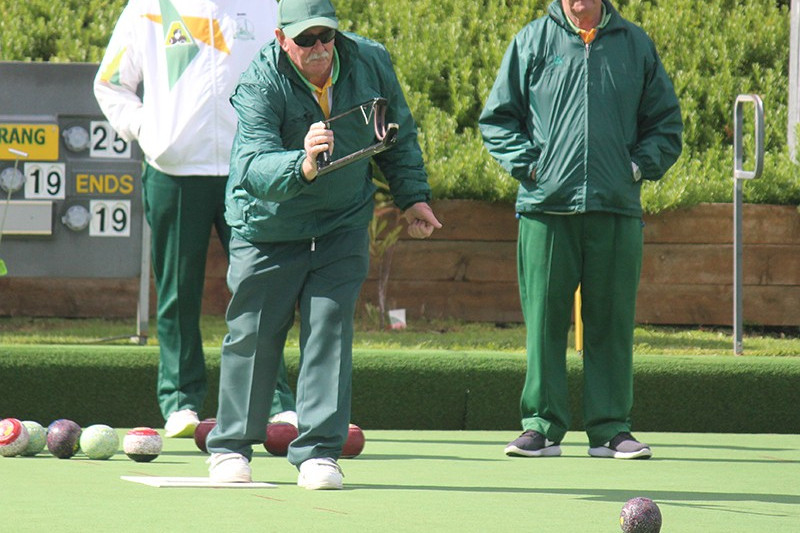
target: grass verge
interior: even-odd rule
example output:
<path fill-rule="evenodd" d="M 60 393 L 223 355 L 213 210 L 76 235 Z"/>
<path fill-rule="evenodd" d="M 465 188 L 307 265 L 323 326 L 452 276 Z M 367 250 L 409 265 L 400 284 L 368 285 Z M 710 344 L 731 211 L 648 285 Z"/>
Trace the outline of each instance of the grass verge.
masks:
<path fill-rule="evenodd" d="M 405 330 L 380 330 L 362 319 L 356 323 L 355 348 L 402 349 L 480 350 L 524 353 L 525 329 L 522 324 L 507 324 L 469 323 L 451 320 L 412 321 Z M 0 344 L 130 344 L 131 338 L 136 335 L 135 320 L 124 320 L 9 317 L 0 317 Z M 638 325 L 635 331 L 634 354 L 733 356 L 732 328 L 675 327 Z M 761 328 L 746 328 L 743 343 L 746 355 L 779 357 L 800 356 L 800 328 L 765 329 Z M 220 346 L 227 330 L 223 316 L 203 316 L 201 325 L 206 349 L 214 349 Z M 290 332 L 287 343 L 289 347 L 297 347 L 299 328 L 296 324 Z M 153 345 L 158 343 L 155 321 L 150 320 L 148 344 Z M 574 336 L 570 333 L 570 352 L 574 351 Z"/>

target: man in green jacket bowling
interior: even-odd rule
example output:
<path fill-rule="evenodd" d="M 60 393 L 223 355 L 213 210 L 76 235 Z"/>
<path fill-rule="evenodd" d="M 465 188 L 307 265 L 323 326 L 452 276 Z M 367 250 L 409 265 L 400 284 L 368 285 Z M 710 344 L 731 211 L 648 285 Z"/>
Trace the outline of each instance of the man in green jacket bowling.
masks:
<path fill-rule="evenodd" d="M 310 489 L 341 489 L 343 475 L 337 462 L 348 433 L 351 404 L 352 345 L 355 304 L 368 269 L 368 225 L 374 209 L 370 159 L 375 161 L 387 180 L 396 205 L 404 211 L 410 237 L 425 238 L 441 225 L 429 206 L 430 191 L 414 124 L 387 51 L 381 44 L 339 30 L 335 11 L 329 0 L 281 0 L 275 40 L 265 45 L 242 76 L 231 98 L 239 119 L 226 194 L 226 219 L 232 228 L 228 282 L 233 294 L 226 316 L 229 332 L 223 342 L 217 424 L 208 437 L 210 480 L 217 482 L 250 482 L 252 445 L 262 443 L 286 337 L 298 309 L 300 321 L 300 366 L 296 395 L 299 435 L 289 446 L 288 461 L 299 469 L 298 485 Z M 374 143 L 376 128 L 364 126 L 378 111 L 368 106 L 359 112 L 345 113 L 374 98 L 386 99 L 385 121 L 397 124 L 397 142 L 389 149 L 319 176 L 318 156 L 326 151 L 334 162 Z M 327 127 L 325 119 L 345 114 Z"/>
<path fill-rule="evenodd" d="M 642 29 L 621 17 L 608 0 L 554 0 L 546 15 L 529 23 L 514 37 L 504 56 L 498 76 L 478 121 L 487 149 L 520 184 L 515 208 L 519 219 L 518 250 L 518 276 L 522 308 L 527 328 L 527 373 L 521 399 L 522 435 L 504 449 L 509 456 L 534 457 L 561 455 L 560 444 L 570 426 L 565 353 L 575 290 L 580 284 L 584 330 L 583 418 L 591 456 L 623 459 L 650 458 L 651 448 L 632 437 L 633 374 L 632 355 L 636 296 L 641 268 L 643 243 L 640 194 L 642 180 L 659 180 L 681 153 L 682 121 L 677 97 L 652 42 Z"/>

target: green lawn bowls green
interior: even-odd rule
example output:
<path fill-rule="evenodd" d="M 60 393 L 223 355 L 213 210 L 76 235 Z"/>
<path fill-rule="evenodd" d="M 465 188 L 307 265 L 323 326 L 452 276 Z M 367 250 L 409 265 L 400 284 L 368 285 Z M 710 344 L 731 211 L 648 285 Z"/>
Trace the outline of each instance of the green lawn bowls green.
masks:
<path fill-rule="evenodd" d="M 100 424 L 96 424 L 90 426 L 83 430 L 80 439 L 80 449 L 89 459 L 106 460 L 113 456 L 119 450 L 119 438 L 115 430 L 108 425 Z"/>
<path fill-rule="evenodd" d="M 34 456 L 43 451 L 46 446 L 47 432 L 43 426 L 37 422 L 28 420 L 21 423 L 28 429 L 29 437 L 29 441 L 27 446 L 21 455 L 23 456 L 30 457 Z"/>

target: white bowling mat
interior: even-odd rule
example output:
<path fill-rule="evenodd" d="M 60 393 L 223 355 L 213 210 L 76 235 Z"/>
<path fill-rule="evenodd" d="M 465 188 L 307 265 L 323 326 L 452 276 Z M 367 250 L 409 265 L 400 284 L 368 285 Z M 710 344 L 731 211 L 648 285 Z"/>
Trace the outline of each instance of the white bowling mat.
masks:
<path fill-rule="evenodd" d="M 237 483 L 212 483 L 208 477 L 167 477 L 145 476 L 121 476 L 122 480 L 138 483 L 160 488 L 168 487 L 199 488 L 237 488 L 242 489 L 265 488 L 275 488 L 277 485 L 263 482 Z"/>

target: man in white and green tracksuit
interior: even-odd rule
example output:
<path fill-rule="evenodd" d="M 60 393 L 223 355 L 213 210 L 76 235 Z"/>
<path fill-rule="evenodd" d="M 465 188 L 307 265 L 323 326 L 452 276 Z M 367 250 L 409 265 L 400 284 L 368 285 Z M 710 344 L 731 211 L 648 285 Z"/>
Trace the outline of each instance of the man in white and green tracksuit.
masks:
<path fill-rule="evenodd" d="M 507 455 L 529 457 L 560 455 L 560 443 L 570 426 L 565 357 L 574 293 L 580 284 L 584 327 L 584 357 L 583 418 L 592 457 L 648 458 L 653 452 L 630 434 L 633 393 L 632 351 L 636 296 L 642 260 L 642 232 L 640 192 L 642 180 L 659 180 L 681 153 L 682 123 L 678 100 L 651 40 L 639 27 L 623 19 L 608 0 L 554 0 L 545 15 L 526 25 L 510 43 L 478 123 L 488 150 L 520 184 L 516 204 L 519 219 L 518 274 L 522 307 L 527 329 L 527 374 L 521 400 L 522 435 L 505 448 Z"/>
<path fill-rule="evenodd" d="M 116 132 L 127 141 L 137 140 L 144 153 L 143 196 L 145 216 L 152 231 L 151 258 L 157 295 L 157 326 L 160 351 L 157 396 L 168 437 L 191 436 L 207 394 L 207 378 L 199 323 L 210 233 L 213 226 L 227 255 L 230 230 L 224 219 L 224 195 L 236 118 L 228 100 L 238 78 L 261 46 L 273 37 L 278 8 L 275 0 L 241 0 L 234 2 L 211 0 L 130 0 L 118 20 L 95 81 L 94 92 L 101 109 Z M 294 396 L 283 372 L 273 403 L 273 413 L 294 412 Z"/>
<path fill-rule="evenodd" d="M 411 237 L 424 238 L 440 225 L 429 206 L 430 192 L 413 119 L 384 46 L 351 33 L 339 32 L 335 11 L 329 0 L 281 0 L 276 39 L 264 47 L 241 78 L 231 99 L 239 119 L 227 189 L 226 217 L 232 228 L 229 281 L 233 294 L 227 315 L 229 330 L 222 347 L 220 394 L 216 428 L 208 436 L 210 479 L 221 482 L 248 482 L 251 478 L 252 445 L 264 442 L 265 404 L 275 386 L 278 365 L 289 328 L 299 310 L 301 359 L 297 388 L 298 437 L 289 446 L 288 461 L 299 468 L 298 485 L 310 489 L 341 489 L 342 475 L 337 461 L 347 436 L 350 415 L 353 324 L 356 300 L 368 270 L 368 226 L 374 211 L 371 159 L 364 159 L 318 177 L 317 154 L 332 150 L 333 161 L 375 143 L 375 130 L 368 122 L 372 109 L 351 113 L 325 127 L 323 119 L 338 116 L 377 96 L 387 99 L 386 122 L 399 125 L 396 145 L 372 158 L 388 181 L 396 205 L 404 211 Z"/>

